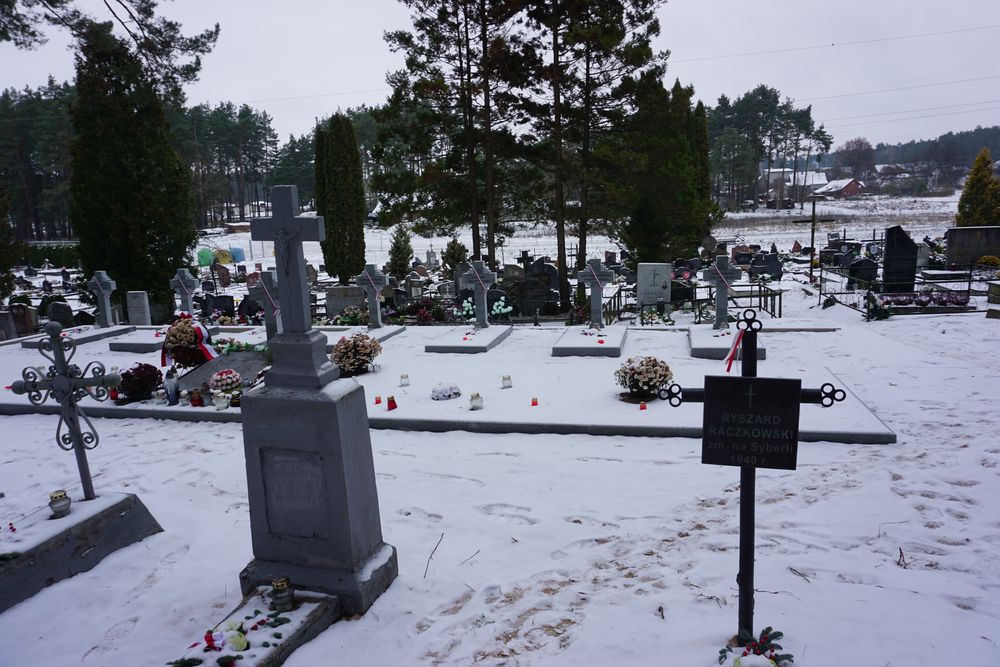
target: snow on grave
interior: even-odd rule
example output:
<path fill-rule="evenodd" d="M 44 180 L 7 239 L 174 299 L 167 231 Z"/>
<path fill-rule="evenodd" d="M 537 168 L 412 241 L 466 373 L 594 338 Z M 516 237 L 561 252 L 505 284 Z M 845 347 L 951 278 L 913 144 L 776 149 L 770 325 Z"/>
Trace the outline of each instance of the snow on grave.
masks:
<path fill-rule="evenodd" d="M 240 374 L 244 381 L 253 381 L 270 363 L 263 352 L 250 350 L 237 350 L 217 357 L 187 372 L 179 378 L 180 389 L 188 391 L 201 388 L 216 372 L 226 369 L 231 369 Z"/>

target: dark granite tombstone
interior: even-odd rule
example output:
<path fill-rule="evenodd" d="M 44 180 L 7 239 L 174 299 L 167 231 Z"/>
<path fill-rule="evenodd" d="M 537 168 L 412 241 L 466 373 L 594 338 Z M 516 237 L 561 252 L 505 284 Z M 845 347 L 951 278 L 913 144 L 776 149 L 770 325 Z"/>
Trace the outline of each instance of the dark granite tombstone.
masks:
<path fill-rule="evenodd" d="M 836 249 L 826 248 L 819 251 L 819 260 L 822 265 L 827 266 L 835 264 L 835 256 L 840 253 Z"/>
<path fill-rule="evenodd" d="M 246 297 L 241 300 L 237 309 L 237 313 L 240 318 L 245 319 L 255 316 L 262 310 L 262 306 L 254 298 Z"/>
<path fill-rule="evenodd" d="M 232 295 L 209 295 L 206 299 L 209 315 L 215 311 L 220 311 L 222 315 L 231 317 L 235 316 L 236 311 L 235 300 Z"/>
<path fill-rule="evenodd" d="M 866 290 L 876 282 L 878 274 L 878 266 L 876 262 L 868 258 L 859 258 L 853 262 L 848 269 L 849 278 L 847 284 L 847 290 L 859 289 Z"/>
<path fill-rule="evenodd" d="M 703 266 L 703 261 L 698 257 L 688 260 L 688 268 L 693 271 L 699 271 Z"/>
<path fill-rule="evenodd" d="M 753 262 L 754 254 L 750 252 L 734 252 L 734 265 L 749 265 Z"/>
<path fill-rule="evenodd" d="M 762 246 L 758 244 L 750 244 L 749 247 L 751 252 L 755 254 L 760 253 Z"/>
<path fill-rule="evenodd" d="M 28 265 L 23 272 L 24 276 L 31 278 L 37 277 L 38 271 L 32 267 Z"/>
<path fill-rule="evenodd" d="M 676 258 L 673 262 L 672 267 L 676 270 L 685 268 L 689 268 L 689 264 L 688 260 L 681 258 Z"/>
<path fill-rule="evenodd" d="M 215 286 L 213 282 L 205 280 L 207 281 L 202 281 L 201 286 L 202 291 L 207 292 L 213 292 Z"/>
<path fill-rule="evenodd" d="M 523 282 L 526 278 L 526 273 L 524 268 L 515 264 L 506 264 L 502 270 L 502 277 L 505 282 Z"/>
<path fill-rule="evenodd" d="M 914 288 L 917 258 L 917 251 L 916 244 L 899 225 L 886 229 L 882 279 L 884 292 L 893 293 L 912 292 Z"/>
<path fill-rule="evenodd" d="M 0 340 L 10 340 L 17 337 L 16 327 L 11 314 L 9 310 L 0 310 Z"/>
<path fill-rule="evenodd" d="M 265 356 L 260 353 L 249 351 L 235 351 L 228 354 L 219 356 L 187 372 L 179 378 L 179 385 L 181 390 L 200 389 L 203 383 L 207 383 L 213 374 L 223 369 L 232 369 L 239 373 L 244 382 L 253 381 L 261 370 L 270 365 Z"/>
<path fill-rule="evenodd" d="M 494 287 L 487 290 L 487 307 L 490 313 L 492 313 L 494 305 L 502 298 L 509 307 L 511 300 L 509 295 L 504 289 Z"/>
<path fill-rule="evenodd" d="M 547 262 L 547 258 L 539 258 L 527 267 L 526 272 L 527 278 L 533 279 L 541 282 L 547 286 L 553 288 L 558 288 L 558 270 L 555 265 Z"/>
<path fill-rule="evenodd" d="M 838 267 L 844 269 L 850 267 L 857 257 L 852 250 L 849 249 L 845 252 L 839 253 L 835 255 L 834 260 Z"/>
<path fill-rule="evenodd" d="M 604 251 L 604 264 L 609 265 L 617 264 L 617 254 L 612 251 Z"/>
<path fill-rule="evenodd" d="M 247 268 L 245 265 L 241 264 L 236 267 L 237 269 L 237 274 L 245 278 L 247 274 Z"/>
<path fill-rule="evenodd" d="M 72 307 L 68 303 L 62 302 L 54 302 L 49 304 L 47 313 L 50 320 L 58 322 L 64 329 L 74 327 L 74 320 Z"/>
<path fill-rule="evenodd" d="M 768 274 L 775 280 L 780 280 L 783 275 L 783 266 L 781 262 L 780 257 L 777 253 L 770 253 L 763 255 Z"/>
<path fill-rule="evenodd" d="M 533 315 L 537 312 L 547 314 L 553 311 L 558 300 L 558 293 L 547 285 L 536 280 L 528 280 L 521 285 L 518 297 L 518 305 L 522 315 Z"/>
<path fill-rule="evenodd" d="M 19 303 L 16 303 L 9 306 L 9 310 L 15 327 L 17 337 L 28 335 L 34 333 L 38 325 L 38 317 L 36 308 Z"/>
<path fill-rule="evenodd" d="M 96 322 L 96 316 L 92 313 L 85 310 L 80 310 L 74 313 L 73 321 L 75 326 L 81 326 L 94 325 Z"/>

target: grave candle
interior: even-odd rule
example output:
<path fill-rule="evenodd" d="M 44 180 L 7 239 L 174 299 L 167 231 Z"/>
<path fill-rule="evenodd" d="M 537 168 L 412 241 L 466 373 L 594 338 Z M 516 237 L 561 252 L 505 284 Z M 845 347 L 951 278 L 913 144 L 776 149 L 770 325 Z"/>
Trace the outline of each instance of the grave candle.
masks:
<path fill-rule="evenodd" d="M 507 389 L 512 388 L 512 380 L 510 375 L 502 375 L 502 388 Z"/>
<path fill-rule="evenodd" d="M 190 405 L 193 407 L 204 407 L 204 401 L 201 392 L 196 389 L 191 391 L 190 396 Z"/>
<path fill-rule="evenodd" d="M 538 406 L 538 398 L 536 397 L 532 397 L 531 402 L 531 406 L 534 407 Z"/>
<path fill-rule="evenodd" d="M 387 411 L 391 411 L 397 408 L 397 405 L 394 396 L 390 395 L 387 400 Z"/>
<path fill-rule="evenodd" d="M 479 410 L 483 409 L 483 399 L 479 393 L 473 393 L 470 397 L 470 410 Z"/>
<path fill-rule="evenodd" d="M 376 395 L 374 399 L 374 404 L 379 405 L 377 404 L 381 404 L 382 400 L 382 399 L 380 395 Z"/>
<path fill-rule="evenodd" d="M 51 518 L 56 519 L 64 517 L 70 512 L 71 500 L 68 496 L 65 490 L 60 489 L 51 493 L 49 505 L 52 514 Z"/>
<path fill-rule="evenodd" d="M 410 384 L 409 378 L 408 374 L 401 374 L 400 379 L 399 386 L 404 387 L 409 386 Z"/>
<path fill-rule="evenodd" d="M 640 402 L 640 406 L 639 407 L 640 411 L 644 411 L 647 410 L 647 406 L 646 402 Z"/>

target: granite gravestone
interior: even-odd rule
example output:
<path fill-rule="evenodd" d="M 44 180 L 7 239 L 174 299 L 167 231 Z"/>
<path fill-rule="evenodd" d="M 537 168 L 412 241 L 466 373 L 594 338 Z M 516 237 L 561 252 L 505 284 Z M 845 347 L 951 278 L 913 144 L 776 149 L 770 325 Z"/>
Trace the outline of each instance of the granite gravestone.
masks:
<path fill-rule="evenodd" d="M 58 302 L 49 303 L 48 312 L 48 316 L 51 321 L 58 322 L 64 329 L 74 327 L 74 316 L 72 308 L 67 302 Z"/>
<path fill-rule="evenodd" d="M 496 282 L 496 274 L 488 269 L 482 260 L 473 260 L 471 270 L 464 275 L 466 284 L 471 284 L 475 294 L 476 328 L 484 329 L 489 327 L 487 295 L 490 286 Z"/>
<path fill-rule="evenodd" d="M 223 264 L 217 262 L 212 265 L 212 270 L 216 277 L 219 287 L 224 289 L 229 287 L 231 285 L 232 281 L 231 271 Z"/>
<path fill-rule="evenodd" d="M 644 307 L 657 305 L 660 303 L 669 304 L 671 300 L 672 273 L 669 265 L 665 263 L 639 263 L 637 267 L 636 292 L 637 303 L 640 309 Z"/>
<path fill-rule="evenodd" d="M 336 595 L 343 615 L 363 614 L 394 579 L 398 570 L 395 548 L 383 542 L 364 388 L 349 380 L 335 382 L 337 370 L 324 355 L 326 337 L 311 328 L 308 313 L 308 290 L 301 243 L 325 239 L 323 218 L 298 216 L 297 188 L 280 185 L 272 190 L 273 218 L 252 222 L 252 238 L 275 241 L 284 332 L 271 341 L 275 364 L 266 377 L 266 387 L 243 398 L 243 427 L 254 560 L 239 575 L 244 596 L 279 577 L 288 577 L 296 588 Z"/>
<path fill-rule="evenodd" d="M 367 264 L 363 272 L 356 277 L 357 284 L 365 290 L 368 308 L 368 329 L 376 329 L 382 326 L 380 299 L 381 290 L 388 285 L 387 277 L 377 269 L 374 264 Z"/>
<path fill-rule="evenodd" d="M 14 320 L 9 310 L 0 310 L 0 340 L 12 340 L 18 336 Z"/>
<path fill-rule="evenodd" d="M 917 246 L 901 226 L 896 225 L 887 229 L 885 235 L 882 282 L 884 293 L 897 293 L 912 292 L 914 288 L 917 259 Z"/>
<path fill-rule="evenodd" d="M 362 286 L 336 286 L 326 289 L 326 317 L 332 317 L 338 315 L 349 307 L 364 308 L 366 299 L 365 292 Z"/>
<path fill-rule="evenodd" d="M 248 296 L 240 300 L 237 309 L 237 316 L 242 320 L 250 321 L 248 320 L 257 315 L 263 308 L 260 303 L 250 296 Z"/>
<path fill-rule="evenodd" d="M 104 271 L 96 271 L 93 276 L 87 284 L 88 289 L 94 295 L 97 300 L 96 326 L 99 328 L 104 328 L 112 326 L 111 304 L 110 299 L 116 287 L 115 281 L 111 280 Z"/>
<path fill-rule="evenodd" d="M 188 313 L 193 313 L 193 303 L 192 298 L 198 282 L 185 267 L 177 270 L 175 275 L 169 282 L 169 286 L 177 293 L 180 303 L 180 311 Z"/>
<path fill-rule="evenodd" d="M 275 273 L 271 271 L 266 271 L 261 274 L 259 279 L 249 291 L 249 296 L 259 303 L 263 305 L 267 340 L 269 340 L 281 331 L 281 320 L 278 316 L 280 308 Z"/>
<path fill-rule="evenodd" d="M 700 275 L 701 279 L 715 286 L 715 322 L 712 328 L 718 330 L 728 328 L 728 306 L 729 290 L 733 282 L 741 277 L 742 273 L 740 269 L 730 266 L 728 256 L 722 255 L 716 257 L 716 263 L 703 270 Z"/>
<path fill-rule="evenodd" d="M 36 308 L 20 303 L 14 303 L 9 306 L 9 310 L 15 330 L 16 338 L 34 333 L 38 326 L 38 316 Z"/>
<path fill-rule="evenodd" d="M 848 273 L 847 290 L 859 289 L 866 290 L 871 288 L 877 279 L 878 271 L 877 263 L 869 258 L 864 257 L 856 260 L 852 263 L 848 269 Z"/>
<path fill-rule="evenodd" d="M 152 319 L 150 311 L 150 306 L 147 292 L 143 291 L 130 291 L 126 293 L 126 301 L 129 324 L 140 326 L 148 326 L 152 324 Z"/>

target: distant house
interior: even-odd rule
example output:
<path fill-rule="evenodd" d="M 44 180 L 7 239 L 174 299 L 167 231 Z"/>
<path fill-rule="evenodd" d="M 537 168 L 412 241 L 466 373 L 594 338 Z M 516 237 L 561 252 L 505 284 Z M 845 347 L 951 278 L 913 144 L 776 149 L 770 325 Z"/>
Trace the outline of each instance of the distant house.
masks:
<path fill-rule="evenodd" d="M 828 180 L 825 173 L 820 170 L 815 172 L 800 172 L 793 174 L 789 174 L 789 176 L 794 176 L 794 184 L 790 178 L 785 182 L 786 188 L 805 186 L 809 191 L 814 191 L 828 184 Z"/>
<path fill-rule="evenodd" d="M 864 183 L 855 178 L 834 180 L 816 190 L 814 194 L 832 196 L 840 198 L 854 196 L 863 193 L 866 187 Z"/>

